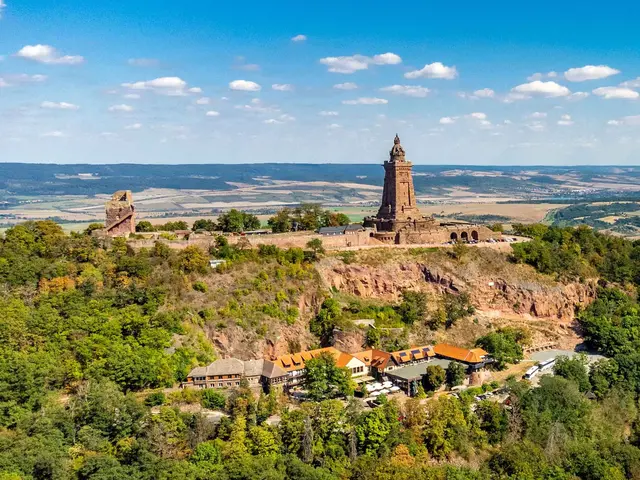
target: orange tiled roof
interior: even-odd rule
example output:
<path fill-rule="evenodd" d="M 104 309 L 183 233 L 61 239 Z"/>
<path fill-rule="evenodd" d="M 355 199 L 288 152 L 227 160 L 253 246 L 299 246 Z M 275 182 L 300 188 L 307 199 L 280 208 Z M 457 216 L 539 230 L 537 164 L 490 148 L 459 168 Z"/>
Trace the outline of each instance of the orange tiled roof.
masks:
<path fill-rule="evenodd" d="M 361 361 L 368 367 L 373 367 L 379 369 L 385 369 L 387 364 L 392 354 L 376 349 L 372 349 L 352 354 L 352 355 Z"/>
<path fill-rule="evenodd" d="M 481 348 L 467 349 L 446 344 L 437 344 L 434 348 L 436 355 L 456 360 L 467 363 L 482 363 L 484 355 L 485 356 L 489 354 Z"/>
<path fill-rule="evenodd" d="M 333 347 L 325 348 L 291 354 L 281 356 L 272 361 L 279 367 L 288 372 L 292 371 L 303 370 L 305 367 L 305 362 L 320 355 L 323 352 L 327 352 L 333 355 L 336 360 L 336 365 L 339 367 L 344 367 L 353 359 L 352 355 L 340 351 Z"/>
<path fill-rule="evenodd" d="M 393 357 L 395 363 L 399 365 L 405 364 L 417 360 L 426 359 L 435 356 L 434 350 L 432 346 L 421 346 L 419 347 L 413 347 L 409 349 L 395 352 L 391 353 L 392 359 Z"/>

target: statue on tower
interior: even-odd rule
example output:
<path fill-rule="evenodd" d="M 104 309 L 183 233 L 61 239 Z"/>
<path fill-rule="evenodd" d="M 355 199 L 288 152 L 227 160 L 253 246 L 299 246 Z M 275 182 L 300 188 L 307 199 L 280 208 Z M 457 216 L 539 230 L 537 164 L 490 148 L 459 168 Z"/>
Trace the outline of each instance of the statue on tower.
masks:
<path fill-rule="evenodd" d="M 399 137 L 396 133 L 394 140 L 394 145 L 390 152 L 390 162 L 401 161 L 401 162 L 405 161 L 405 152 L 402 146 L 401 146 Z"/>

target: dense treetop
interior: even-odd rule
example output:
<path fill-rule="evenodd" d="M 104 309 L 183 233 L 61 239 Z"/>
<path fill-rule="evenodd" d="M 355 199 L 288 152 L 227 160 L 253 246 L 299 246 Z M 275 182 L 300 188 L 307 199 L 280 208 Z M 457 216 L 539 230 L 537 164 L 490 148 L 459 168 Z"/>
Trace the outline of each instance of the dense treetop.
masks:
<path fill-rule="evenodd" d="M 121 238 L 102 246 L 87 233 L 67 235 L 54 222 L 30 222 L 10 228 L 0 241 L 0 479 L 145 479 L 376 480 L 420 478 L 438 480 L 634 479 L 640 471 L 638 396 L 640 392 L 640 309 L 635 296 L 637 244 L 583 230 L 528 227 L 534 241 L 515 248 L 514 261 L 526 262 L 551 275 L 604 279 L 611 285 L 598 291 L 598 299 L 579 314 L 580 327 L 589 346 L 609 357 L 587 368 L 582 357 L 558 360 L 554 376 L 543 376 L 538 387 L 513 379 L 508 380 L 509 404 L 473 400 L 474 391 L 425 400 L 417 398 L 401 403 L 381 397 L 379 408 L 365 409 L 350 397 L 353 387 L 346 372 L 325 356 L 312 363 L 307 386 L 316 400 L 292 407 L 281 400 L 277 391 L 259 395 L 244 385 L 232 391 L 161 390 L 182 380 L 191 367 L 212 360 L 215 354 L 201 327 L 225 328 L 225 320 L 260 330 L 266 321 L 286 324 L 298 322 L 297 295 L 315 285 L 313 261 L 321 251 L 262 247 L 258 251 L 230 245 L 221 236 L 210 253 L 193 247 L 176 253 L 159 241 L 152 249 L 133 252 Z M 351 318 L 365 314 L 389 325 L 410 329 L 422 324 L 438 330 L 473 313 L 467 297 L 444 298 L 440 311 L 431 319 L 420 292 L 407 292 L 396 306 L 342 305 L 328 294 L 311 326 L 319 343 Z M 526 333 L 503 328 L 479 338 L 477 342 L 503 364 L 520 360 Z M 426 367 L 424 390 L 430 392 L 459 384 L 464 373 L 462 365 L 452 362 L 447 370 Z M 252 273 L 235 279 L 233 294 L 213 307 L 193 308 L 201 298 L 221 296 L 215 285 L 233 270 Z M 186 404 L 224 411 L 226 415 L 218 425 Z M 228 261 L 213 273 L 207 264 L 210 254 Z M 371 336 L 371 343 L 387 341 Z"/>

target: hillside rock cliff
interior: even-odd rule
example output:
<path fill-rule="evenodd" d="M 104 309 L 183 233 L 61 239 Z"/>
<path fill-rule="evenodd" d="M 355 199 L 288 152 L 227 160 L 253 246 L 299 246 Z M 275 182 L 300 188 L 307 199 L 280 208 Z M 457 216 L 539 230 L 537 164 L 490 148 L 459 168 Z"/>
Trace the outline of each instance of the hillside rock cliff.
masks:
<path fill-rule="evenodd" d="M 431 258 L 413 260 L 405 258 L 391 259 L 377 265 L 369 264 L 346 264 L 335 258 L 327 258 L 317 267 L 327 288 L 365 298 L 377 298 L 393 301 L 398 299 L 403 290 L 422 290 L 434 293 L 449 293 L 468 292 L 473 304 L 480 310 L 531 315 L 537 317 L 558 319 L 561 323 L 571 323 L 574 318 L 576 305 L 588 305 L 596 296 L 596 282 L 576 283 L 560 283 L 538 274 L 527 266 L 510 264 L 503 259 L 495 258 L 495 253 L 491 253 L 489 258 L 482 256 L 462 263 L 456 262 L 442 255 L 435 255 Z"/>

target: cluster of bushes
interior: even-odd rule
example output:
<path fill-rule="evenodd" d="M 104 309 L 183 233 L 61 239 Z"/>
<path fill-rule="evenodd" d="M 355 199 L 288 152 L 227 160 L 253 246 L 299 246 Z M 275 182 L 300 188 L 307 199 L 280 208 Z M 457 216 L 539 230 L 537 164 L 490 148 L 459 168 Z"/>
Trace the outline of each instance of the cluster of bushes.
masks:
<path fill-rule="evenodd" d="M 150 221 L 143 220 L 137 223 L 136 228 L 136 232 L 142 233 L 160 231 L 171 232 L 180 230 L 205 231 L 213 232 L 238 233 L 246 231 L 256 230 L 261 227 L 261 223 L 256 215 L 234 209 L 221 215 L 217 218 L 217 222 L 209 219 L 202 219 L 196 220 L 190 228 L 186 221 L 172 221 L 159 225 L 153 225 Z"/>
<path fill-rule="evenodd" d="M 320 204 L 307 203 L 295 208 L 284 208 L 268 219 L 268 224 L 274 233 L 279 233 L 302 230 L 316 230 L 321 227 L 349 225 L 350 221 L 349 217 L 342 213 L 338 213 L 327 210 L 323 210 Z"/>
<path fill-rule="evenodd" d="M 640 242 L 626 240 L 622 238 L 601 234 L 585 226 L 574 228 L 569 227 L 563 228 L 539 224 L 529 225 L 515 224 L 513 229 L 517 234 L 531 237 L 532 241 L 513 244 L 513 256 L 516 261 L 532 265 L 540 272 L 570 279 L 598 277 L 611 282 L 640 284 Z"/>

